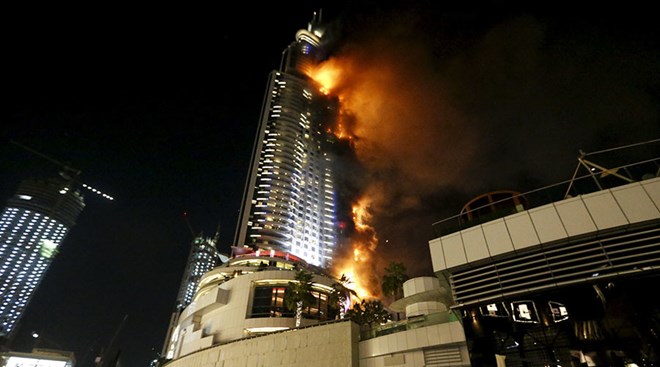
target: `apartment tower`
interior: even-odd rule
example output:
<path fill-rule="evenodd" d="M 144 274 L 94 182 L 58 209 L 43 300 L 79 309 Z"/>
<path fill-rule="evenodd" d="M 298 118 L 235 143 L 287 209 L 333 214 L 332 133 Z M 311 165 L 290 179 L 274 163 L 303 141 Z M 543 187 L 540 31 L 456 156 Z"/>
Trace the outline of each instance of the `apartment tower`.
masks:
<path fill-rule="evenodd" d="M 307 29 L 298 30 L 294 41 L 283 52 L 280 68 L 270 73 L 243 197 L 243 205 L 239 215 L 234 241 L 235 246 L 256 249 L 281 251 L 293 254 L 316 266 L 329 267 L 336 241 L 335 198 L 332 164 L 332 135 L 327 131 L 336 117 L 336 100 L 322 93 L 320 86 L 309 77 L 313 69 L 325 56 L 322 46 L 323 31 L 320 15 L 315 14 Z"/>
<path fill-rule="evenodd" d="M 73 187 L 74 177 L 62 172 L 60 177 L 49 179 L 26 179 L 20 183 L 14 195 L 8 201 L 0 216 L 0 337 L 9 338 L 26 308 L 36 288 L 41 281 L 69 230 L 75 223 L 85 205 L 82 194 Z"/>

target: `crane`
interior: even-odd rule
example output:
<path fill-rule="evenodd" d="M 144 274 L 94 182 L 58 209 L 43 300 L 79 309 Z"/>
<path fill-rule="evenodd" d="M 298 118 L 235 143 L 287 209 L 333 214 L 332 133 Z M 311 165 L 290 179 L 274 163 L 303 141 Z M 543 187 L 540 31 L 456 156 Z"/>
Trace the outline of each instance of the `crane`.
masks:
<path fill-rule="evenodd" d="M 10 142 L 15 145 L 48 161 L 62 168 L 59 173 L 63 178 L 70 182 L 79 182 L 78 178 L 82 172 L 78 169 L 74 168 L 55 159 L 45 154 L 35 150 L 18 142 L 11 140 Z M 87 184 L 80 182 L 81 186 L 86 189 L 108 200 L 113 201 L 115 198 Z M 62 194 L 66 193 L 67 188 L 63 188 L 61 192 Z"/>

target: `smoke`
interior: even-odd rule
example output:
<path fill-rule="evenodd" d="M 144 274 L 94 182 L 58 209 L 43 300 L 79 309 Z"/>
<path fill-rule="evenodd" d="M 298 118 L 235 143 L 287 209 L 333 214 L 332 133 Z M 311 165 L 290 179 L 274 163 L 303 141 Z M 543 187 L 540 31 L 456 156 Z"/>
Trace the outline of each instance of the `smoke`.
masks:
<path fill-rule="evenodd" d="M 593 23 L 543 18 L 529 14 L 494 16 L 488 20 L 467 14 L 423 14 L 418 8 L 403 12 L 399 9 L 393 14 L 380 14 L 372 19 L 361 17 L 359 26 L 342 23 L 344 37 L 323 67 L 335 71 L 332 92 L 340 96 L 343 128 L 351 133 L 355 157 L 364 172 L 339 178 L 352 191 L 344 194 L 354 202 L 360 198 L 369 198 L 370 223 L 379 239 L 367 272 L 379 278 L 387 261 L 403 261 L 412 276 L 432 274 L 427 241 L 433 238 L 432 222 L 457 214 L 469 199 L 485 192 L 500 189 L 529 190 L 570 178 L 575 167 L 578 149 L 590 151 L 641 141 L 660 136 L 657 101 L 652 98 L 660 77 L 652 65 L 660 59 L 657 51 L 642 53 L 636 49 L 646 45 L 630 42 L 621 33 L 613 40 Z"/>

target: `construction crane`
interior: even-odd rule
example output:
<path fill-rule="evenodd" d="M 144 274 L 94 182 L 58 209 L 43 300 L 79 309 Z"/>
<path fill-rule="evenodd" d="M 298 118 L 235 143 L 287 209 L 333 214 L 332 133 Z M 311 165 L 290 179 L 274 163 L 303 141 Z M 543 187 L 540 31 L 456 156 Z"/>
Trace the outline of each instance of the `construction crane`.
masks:
<path fill-rule="evenodd" d="M 80 182 L 78 178 L 79 178 L 81 171 L 57 160 L 49 156 L 24 145 L 13 140 L 9 141 L 15 145 L 44 159 L 60 167 L 59 175 L 71 184 L 79 182 L 82 187 L 108 200 L 113 201 L 115 198 L 87 184 Z M 60 193 L 64 194 L 71 187 L 64 187 Z"/>

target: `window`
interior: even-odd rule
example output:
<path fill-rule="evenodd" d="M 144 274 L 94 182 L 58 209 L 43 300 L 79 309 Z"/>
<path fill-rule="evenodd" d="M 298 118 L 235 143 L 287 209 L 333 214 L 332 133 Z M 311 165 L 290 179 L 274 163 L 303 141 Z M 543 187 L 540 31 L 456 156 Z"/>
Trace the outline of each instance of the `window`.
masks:
<path fill-rule="evenodd" d="M 286 286 L 256 286 L 254 292 L 254 297 L 251 312 L 248 317 L 253 318 L 276 317 L 295 317 L 295 310 L 288 310 L 284 303 L 284 295 L 286 291 Z M 303 317 L 307 319 L 313 319 L 321 321 L 334 319 L 337 310 L 328 307 L 328 295 L 317 291 L 312 291 L 315 300 L 314 304 L 303 310 Z"/>
<path fill-rule="evenodd" d="M 287 287 L 281 286 L 259 286 L 255 288 L 252 310 L 249 317 L 253 318 L 266 317 L 293 317 L 293 312 L 286 310 L 284 303 L 284 294 Z"/>

